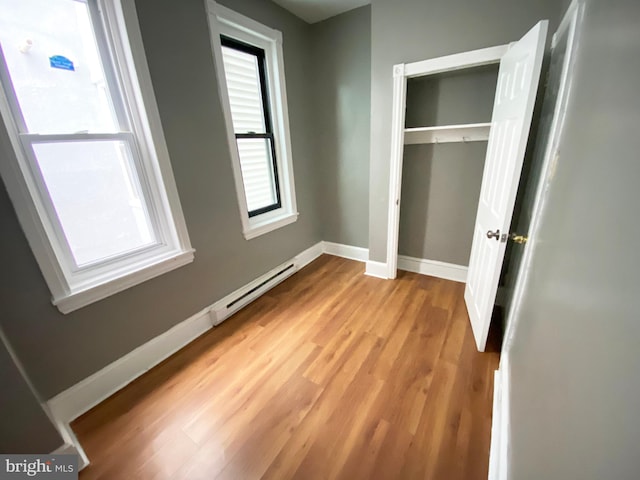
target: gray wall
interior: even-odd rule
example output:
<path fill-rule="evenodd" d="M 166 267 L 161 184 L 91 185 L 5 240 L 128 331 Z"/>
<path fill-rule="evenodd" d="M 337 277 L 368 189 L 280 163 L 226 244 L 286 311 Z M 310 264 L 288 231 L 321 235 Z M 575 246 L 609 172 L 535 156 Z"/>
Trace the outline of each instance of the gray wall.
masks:
<path fill-rule="evenodd" d="M 49 453 L 62 446 L 64 442 L 56 429 L 42 408 L 38 399 L 17 365 L 1 331 L 0 332 L 0 383 L 2 390 L 0 397 L 0 454 L 10 454 Z"/>
<path fill-rule="evenodd" d="M 474 2 L 462 0 L 435 0 L 427 2 L 419 0 L 372 0 L 372 63 L 371 138 L 369 244 L 371 260 L 386 261 L 386 248 L 391 115 L 392 107 L 392 66 L 397 63 L 417 61 L 449 54 L 508 43 L 518 39 L 541 19 L 549 19 L 551 31 L 555 30 L 561 5 L 553 0 L 543 0 L 535 2 L 504 0 Z"/>
<path fill-rule="evenodd" d="M 559 146 L 559 156 L 549 179 L 547 201 L 537 236 L 533 241 L 533 259 L 519 315 L 513 320 L 513 337 L 506 347 L 511 366 L 511 479 L 636 479 L 640 470 L 640 374 L 640 322 L 638 311 L 640 256 L 638 252 L 640 191 L 636 183 L 640 177 L 639 150 L 640 98 L 636 92 L 640 83 L 640 32 L 638 25 L 640 6 L 635 0 L 598 1 L 588 0 L 564 131 Z"/>
<path fill-rule="evenodd" d="M 478 203 L 487 144 L 486 142 L 471 142 L 466 144 L 462 143 L 415 145 L 405 146 L 402 185 L 402 200 L 400 212 L 399 243 L 398 254 L 467 266 L 468 264 Z"/>
<path fill-rule="evenodd" d="M 221 3 L 283 32 L 285 65 L 297 199 L 300 216 L 296 223 L 249 241 L 243 237 L 212 56 L 204 0 L 136 0 L 142 35 L 167 144 L 191 240 L 196 252 L 195 262 L 67 315 L 62 315 L 51 305 L 49 292 L 18 223 L 4 188 L 0 188 L 0 263 L 4 269 L 0 281 L 0 323 L 39 392 L 45 398 L 49 398 L 93 373 L 247 282 L 322 239 L 315 201 L 316 157 L 313 149 L 314 115 L 311 101 L 314 59 L 308 54 L 311 44 L 309 26 L 273 3 L 259 0 L 225 0 Z M 3 161 L 15 161 L 4 126 L 0 123 L 0 153 Z"/>
<path fill-rule="evenodd" d="M 316 147 L 320 175 L 318 179 L 319 209 L 323 240 L 361 247 L 368 247 L 369 191 L 369 155 L 371 58 L 371 10 L 369 5 L 312 25 L 314 74 L 313 88 L 315 95 Z"/>
<path fill-rule="evenodd" d="M 408 79 L 405 119 L 405 128 L 430 126 L 487 122 L 491 121 L 499 65 L 495 64 L 487 66 Z"/>
<path fill-rule="evenodd" d="M 468 265 L 486 152 L 487 142 L 472 142 L 435 145 L 405 145 L 404 153 L 399 236 L 399 254 L 462 265 Z M 497 79 L 498 65 L 408 80 L 405 127 L 412 127 L 490 122 Z"/>

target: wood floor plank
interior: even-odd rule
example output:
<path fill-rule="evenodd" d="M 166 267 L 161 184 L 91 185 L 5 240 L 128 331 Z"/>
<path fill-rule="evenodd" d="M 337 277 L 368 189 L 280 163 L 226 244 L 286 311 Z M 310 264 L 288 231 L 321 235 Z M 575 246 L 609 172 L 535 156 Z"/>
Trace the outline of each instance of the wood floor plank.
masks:
<path fill-rule="evenodd" d="M 340 470 L 340 474 L 335 478 L 347 480 L 363 479 L 361 480 L 376 478 L 377 474 L 375 470 L 375 461 L 380 454 L 390 426 L 388 422 L 382 419 L 376 421 L 375 417 L 370 416 L 367 420 L 367 426 L 363 429 L 364 434 L 359 436 L 356 443 L 349 449 L 345 451 L 348 457 L 344 465 Z"/>
<path fill-rule="evenodd" d="M 206 471 L 212 478 L 227 479 L 260 478 L 291 435 L 292 430 L 302 421 L 319 396 L 322 390 L 319 386 L 299 375 L 295 375 L 287 380 L 273 397 L 267 403 L 268 407 L 263 409 L 254 416 L 252 412 L 246 415 L 247 421 L 244 425 L 245 437 L 233 436 L 229 445 L 224 445 L 228 460 L 209 466 Z M 188 474 L 185 479 L 191 478 Z"/>
<path fill-rule="evenodd" d="M 271 368 L 261 371 L 254 369 L 245 378 L 249 388 L 244 389 L 240 388 L 234 390 L 229 394 L 225 390 L 216 395 L 205 408 L 198 412 L 188 421 L 184 423 L 183 429 L 191 439 L 200 444 L 204 442 L 209 436 L 216 436 L 218 442 L 221 441 L 223 430 L 230 436 L 239 428 L 247 428 L 244 424 L 236 425 L 234 420 L 250 417 L 257 417 L 264 407 L 264 403 L 273 398 L 281 387 L 291 378 L 298 375 L 299 365 L 304 364 L 307 359 L 316 357 L 319 352 L 314 344 L 308 343 L 303 345 L 285 360 L 282 359 Z M 264 379 L 261 374 L 265 375 Z"/>
<path fill-rule="evenodd" d="M 411 444 L 408 449 L 400 478 L 433 478 L 428 472 L 435 466 L 440 450 L 441 442 L 445 432 L 447 418 L 446 414 L 458 370 L 456 366 L 441 361 L 437 366 L 429 390 L 420 424 Z"/>
<path fill-rule="evenodd" d="M 448 323 L 448 327 L 443 348 L 439 356 L 443 360 L 449 361 L 455 364 L 458 363 L 463 347 L 465 347 L 465 336 L 469 329 L 469 319 L 462 294 L 456 303 L 451 318 Z"/>
<path fill-rule="evenodd" d="M 369 469 L 376 474 L 368 478 L 391 479 L 402 479 L 407 477 L 401 477 L 403 468 L 406 462 L 407 453 L 414 439 L 415 436 L 404 430 L 393 425 L 390 425 L 381 448 L 378 454 L 377 458 L 373 459 L 373 466 L 367 465 L 361 470 Z M 367 477 L 360 476 L 363 480 Z"/>
<path fill-rule="evenodd" d="M 371 371 L 371 374 L 382 379 L 390 379 L 396 362 L 407 339 L 411 334 L 415 327 L 415 317 L 417 312 L 424 302 L 424 296 L 416 294 L 401 302 L 402 304 L 392 307 L 397 311 L 392 314 L 395 318 L 395 323 L 392 328 L 381 354 Z"/>
<path fill-rule="evenodd" d="M 312 448 L 324 450 L 323 444 L 317 440 L 326 433 L 330 433 L 334 439 L 336 435 L 327 426 L 329 419 L 333 417 L 335 411 L 344 408 L 344 402 L 345 394 L 359 372 L 364 371 L 364 366 L 373 349 L 377 342 L 377 338 L 364 333 L 353 346 L 348 357 L 342 367 L 325 387 L 321 396 L 301 425 L 297 428 L 289 442 L 285 445 L 266 473 L 264 479 L 301 478 L 296 475 L 299 466 L 308 455 Z"/>
<path fill-rule="evenodd" d="M 316 436 L 315 441 L 295 473 L 295 478 L 335 478 L 346 461 L 346 458 L 358 436 L 362 434 L 362 426 L 366 421 L 368 413 L 383 386 L 383 381 L 369 375 L 358 375 L 350 384 L 340 399 L 340 408 L 335 409 Z"/>
<path fill-rule="evenodd" d="M 498 367 L 498 352 L 477 353 L 463 299 L 463 284 L 401 271 L 394 282 L 365 276 L 362 263 L 324 255 L 75 421 L 71 424 L 92 463 L 80 473 L 80 479 L 183 479 L 188 480 L 235 479 L 423 479 L 472 480 L 487 477 L 494 370 Z"/>

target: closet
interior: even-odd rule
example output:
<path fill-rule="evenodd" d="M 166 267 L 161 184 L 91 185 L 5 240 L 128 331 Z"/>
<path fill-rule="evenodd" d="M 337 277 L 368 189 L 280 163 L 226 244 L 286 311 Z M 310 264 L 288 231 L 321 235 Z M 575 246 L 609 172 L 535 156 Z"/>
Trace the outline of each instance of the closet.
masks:
<path fill-rule="evenodd" d="M 549 21 L 541 20 L 519 40 L 510 44 L 393 66 L 393 100 L 389 180 L 387 240 L 386 277 L 392 279 L 396 277 L 398 267 L 426 274 L 465 282 L 465 300 L 478 350 L 484 350 L 503 260 L 534 107 Z M 410 208 L 422 208 L 423 234 L 409 235 L 401 247 L 422 257 L 399 256 L 400 209 L 403 186 L 415 197 L 424 196 L 431 201 L 437 192 L 438 205 L 430 207 L 404 200 L 402 230 L 411 232 L 421 217 L 412 213 Z M 494 96 L 481 89 L 490 88 L 492 72 L 486 67 L 499 64 Z M 472 171 L 474 158 L 482 159 L 482 147 L 487 149 L 481 176 Z M 489 123 L 484 116 L 483 98 L 493 100 Z M 477 198 L 475 221 L 472 226 L 468 220 L 472 198 Z M 426 89 L 413 81 L 433 82 Z M 413 100 L 409 97 L 427 96 L 426 102 Z M 445 261 L 422 258 L 432 255 L 440 256 Z M 370 267 L 379 272 L 380 267 L 373 262 Z M 403 182 L 403 164 L 406 160 L 407 166 Z M 462 74 L 477 76 L 473 81 Z M 469 178 L 468 182 L 460 181 L 466 174 Z M 463 264 L 468 257 L 468 270 Z M 477 181 L 481 177 L 479 192 Z M 410 153 L 417 148 L 418 154 Z"/>
<path fill-rule="evenodd" d="M 398 265 L 400 269 L 414 271 L 464 282 L 469 259 L 483 171 L 498 73 L 498 64 L 493 64 L 407 79 L 402 178 L 402 197 L 399 228 Z"/>

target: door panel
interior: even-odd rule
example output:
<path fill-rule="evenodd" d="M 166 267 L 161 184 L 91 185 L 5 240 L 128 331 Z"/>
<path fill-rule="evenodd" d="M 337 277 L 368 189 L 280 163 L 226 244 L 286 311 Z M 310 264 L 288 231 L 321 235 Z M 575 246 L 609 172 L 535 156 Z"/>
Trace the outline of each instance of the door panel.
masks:
<path fill-rule="evenodd" d="M 541 21 L 509 49 L 501 60 L 486 158 L 468 273 L 468 278 L 465 290 L 465 300 L 478 350 L 483 352 L 485 347 L 512 215 L 533 112 L 544 50 L 548 21 Z M 494 238 L 487 238 L 488 231 L 500 233 Z"/>

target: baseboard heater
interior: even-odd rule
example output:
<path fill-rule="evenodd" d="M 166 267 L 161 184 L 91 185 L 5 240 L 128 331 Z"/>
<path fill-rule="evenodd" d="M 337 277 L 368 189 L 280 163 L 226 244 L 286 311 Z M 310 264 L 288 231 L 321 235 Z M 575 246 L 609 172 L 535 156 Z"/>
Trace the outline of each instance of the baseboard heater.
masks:
<path fill-rule="evenodd" d="M 296 272 L 298 268 L 295 263 L 288 263 L 279 266 L 239 290 L 234 292 L 215 304 L 212 310 L 214 314 L 214 325 L 218 325 L 227 318 L 262 295 L 267 291 L 274 287 Z"/>
<path fill-rule="evenodd" d="M 231 307 L 244 299 L 248 297 L 259 289 L 280 276 L 284 273 L 295 267 L 291 264 L 274 275 L 269 278 L 258 285 L 250 289 L 250 290 L 228 304 L 226 306 L 227 309 L 231 308 Z"/>

